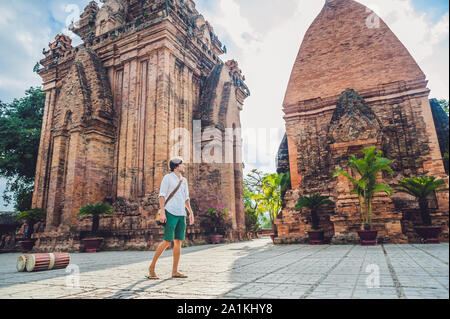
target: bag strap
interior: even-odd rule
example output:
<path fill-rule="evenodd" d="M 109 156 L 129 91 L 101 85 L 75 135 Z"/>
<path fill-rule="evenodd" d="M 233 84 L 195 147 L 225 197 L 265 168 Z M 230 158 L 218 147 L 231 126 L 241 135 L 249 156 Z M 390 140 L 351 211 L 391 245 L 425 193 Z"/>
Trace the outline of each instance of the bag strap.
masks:
<path fill-rule="evenodd" d="M 180 181 L 178 185 L 175 189 L 169 196 L 165 202 L 165 205 L 170 201 L 180 188 L 184 180 L 184 176 Z"/>

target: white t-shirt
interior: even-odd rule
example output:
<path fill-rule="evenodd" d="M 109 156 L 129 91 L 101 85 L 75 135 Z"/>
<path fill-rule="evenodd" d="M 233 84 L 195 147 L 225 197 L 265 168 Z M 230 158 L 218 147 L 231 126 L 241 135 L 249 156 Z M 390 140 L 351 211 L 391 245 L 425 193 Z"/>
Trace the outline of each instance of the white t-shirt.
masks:
<path fill-rule="evenodd" d="M 188 199 L 189 201 L 189 192 L 187 180 L 183 176 L 183 182 L 177 192 L 172 198 L 165 206 L 165 209 L 171 214 L 175 216 L 187 216 L 185 204 Z M 175 173 L 171 173 L 164 176 L 161 184 L 159 197 L 164 197 L 166 201 L 170 195 L 175 189 L 179 185 L 180 180 Z"/>

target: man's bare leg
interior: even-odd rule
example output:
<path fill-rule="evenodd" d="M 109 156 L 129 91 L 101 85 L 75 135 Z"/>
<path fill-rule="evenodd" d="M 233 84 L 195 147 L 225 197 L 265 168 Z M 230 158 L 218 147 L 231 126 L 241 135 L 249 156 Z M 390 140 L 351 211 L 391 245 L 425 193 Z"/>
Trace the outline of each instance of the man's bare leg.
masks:
<path fill-rule="evenodd" d="M 162 254 L 171 244 L 171 242 L 165 241 L 163 241 L 158 247 L 156 251 L 152 262 L 149 268 L 149 273 L 151 278 L 152 277 L 156 276 L 155 270 L 156 264 L 159 258 Z"/>
<path fill-rule="evenodd" d="M 181 247 L 182 241 L 180 240 L 176 240 L 174 241 L 173 256 L 173 267 L 172 276 L 176 276 L 178 273 L 178 266 L 181 253 Z"/>

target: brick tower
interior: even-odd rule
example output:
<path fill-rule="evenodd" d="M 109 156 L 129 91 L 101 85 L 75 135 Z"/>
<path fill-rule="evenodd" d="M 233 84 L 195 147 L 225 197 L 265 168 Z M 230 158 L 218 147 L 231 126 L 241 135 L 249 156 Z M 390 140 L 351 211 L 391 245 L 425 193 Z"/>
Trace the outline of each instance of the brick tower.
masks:
<path fill-rule="evenodd" d="M 225 136 L 225 128 L 240 128 L 240 111 L 249 92 L 237 63 L 233 61 L 223 63 L 219 57 L 225 49 L 215 34 L 213 28 L 196 10 L 192 0 L 104 0 L 101 9 L 94 0 L 87 7 L 72 30 L 83 39 L 83 44 L 74 49 L 68 36 L 58 35 L 41 62 L 43 68 L 39 71 L 47 95 L 37 167 L 33 206 L 46 209 L 47 219 L 36 234 L 38 249 L 78 249 L 81 235 L 90 228 L 91 219 L 78 217 L 77 213 L 82 206 L 103 201 L 111 203 L 116 214 L 101 219 L 100 229 L 104 232 L 106 246 L 115 248 L 138 247 L 153 247 L 161 238 L 161 229 L 156 226 L 154 219 L 158 206 L 159 187 L 163 177 L 168 171 L 168 162 L 172 151 L 182 137 L 172 133 L 177 129 L 188 134 L 184 146 L 191 144 L 195 133 L 199 136 L 203 147 L 207 146 L 210 138 L 207 129 L 213 127 Z M 193 206 L 196 213 L 210 205 L 222 205 L 232 212 L 233 231 L 228 234 L 230 240 L 242 239 L 245 231 L 242 185 L 242 163 L 237 160 L 241 145 L 241 136 L 237 132 L 231 139 L 233 160 L 209 164 L 203 163 L 191 146 L 182 154 L 188 163 L 187 172 Z M 194 241 L 204 239 L 204 231 L 197 225 L 188 230 L 188 239 Z M 194 122 L 201 123 L 196 133 Z"/>
<path fill-rule="evenodd" d="M 345 178 L 333 179 L 333 172 L 338 168 L 345 168 L 349 155 L 358 153 L 366 147 L 375 146 L 393 161 L 394 177 L 383 176 L 384 181 L 392 185 L 404 177 L 426 174 L 447 179 L 444 167 L 428 98 L 429 92 L 425 75 L 407 50 L 386 24 L 369 9 L 353 0 L 327 0 L 323 8 L 306 33 L 292 71 L 283 106 L 285 115 L 287 138 L 280 150 L 288 148 L 289 155 L 279 154 L 280 165 L 290 167 L 293 190 L 286 195 L 286 206 L 277 222 L 280 241 L 302 241 L 307 239 L 306 231 L 311 227 L 308 215 L 295 211 L 294 206 L 299 197 L 315 193 L 329 195 L 336 203 L 335 211 L 323 211 L 321 217 L 321 225 L 335 242 L 350 242 L 358 239 L 356 231 L 361 228 L 359 209 L 357 198 L 349 194 L 350 186 Z M 398 194 L 388 197 L 378 193 L 374 201 L 374 216 L 373 225 L 383 239 L 388 242 L 418 241 L 411 226 L 418 223 L 417 205 L 412 198 Z M 448 193 L 439 193 L 434 202 L 433 221 L 444 228 L 443 240 L 448 239 Z"/>

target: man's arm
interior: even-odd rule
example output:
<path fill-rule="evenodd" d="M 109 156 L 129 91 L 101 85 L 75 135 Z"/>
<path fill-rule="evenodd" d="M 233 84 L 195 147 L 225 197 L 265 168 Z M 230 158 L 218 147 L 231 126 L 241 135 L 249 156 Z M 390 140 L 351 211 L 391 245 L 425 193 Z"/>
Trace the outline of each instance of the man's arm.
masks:
<path fill-rule="evenodd" d="M 194 224 L 195 220 L 193 211 L 190 204 L 190 199 L 188 199 L 185 203 L 185 205 L 189 213 L 189 224 L 192 225 Z"/>
<path fill-rule="evenodd" d="M 162 181 L 160 189 L 159 200 L 160 208 L 161 210 L 160 221 L 163 222 L 166 220 L 165 206 L 166 198 L 168 195 L 168 185 L 167 176 L 165 176 Z"/>
<path fill-rule="evenodd" d="M 165 198 L 164 196 L 160 196 L 159 198 L 159 202 L 161 210 L 164 212 L 165 212 Z"/>
<path fill-rule="evenodd" d="M 188 199 L 185 203 L 185 207 L 186 207 L 189 213 L 189 215 L 193 215 L 192 216 L 194 215 L 193 212 L 193 211 L 190 204 L 190 200 Z"/>
<path fill-rule="evenodd" d="M 187 180 L 185 180 L 186 185 L 185 188 L 185 206 L 187 209 L 189 213 L 189 217 L 190 225 L 193 225 L 194 223 L 194 214 L 190 204 L 189 188 Z"/>

